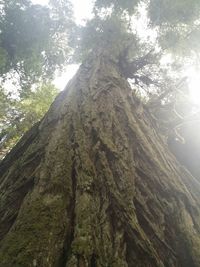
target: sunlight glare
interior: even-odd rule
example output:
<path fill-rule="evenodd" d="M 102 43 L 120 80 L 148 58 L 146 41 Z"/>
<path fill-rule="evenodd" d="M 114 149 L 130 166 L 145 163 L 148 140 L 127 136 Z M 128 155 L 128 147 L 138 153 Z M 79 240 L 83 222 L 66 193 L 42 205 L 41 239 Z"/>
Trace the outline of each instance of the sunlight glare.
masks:
<path fill-rule="evenodd" d="M 190 68 L 187 72 L 187 74 L 189 81 L 189 88 L 191 101 L 196 105 L 200 106 L 200 71 L 199 71 L 194 68 Z"/>
<path fill-rule="evenodd" d="M 92 0 L 86 0 L 82 1 L 78 0 L 70 0 L 74 8 L 74 16 L 77 24 L 84 25 L 86 20 L 92 18 L 92 13 L 93 5 Z M 48 5 L 49 1 L 50 0 L 31 0 L 33 4 L 46 5 Z"/>
<path fill-rule="evenodd" d="M 86 0 L 82 1 L 78 0 L 71 0 L 72 3 L 74 7 L 74 14 L 76 21 L 77 24 L 79 24 L 83 25 L 87 19 L 91 19 L 93 15 L 92 14 L 93 4 L 91 0 Z"/>
<path fill-rule="evenodd" d="M 67 84 L 70 79 L 74 76 L 77 71 L 79 67 L 79 65 L 77 64 L 71 64 L 66 67 L 64 72 L 59 74 L 57 73 L 56 77 L 53 82 L 53 83 L 58 89 L 63 90 L 64 88 Z"/>

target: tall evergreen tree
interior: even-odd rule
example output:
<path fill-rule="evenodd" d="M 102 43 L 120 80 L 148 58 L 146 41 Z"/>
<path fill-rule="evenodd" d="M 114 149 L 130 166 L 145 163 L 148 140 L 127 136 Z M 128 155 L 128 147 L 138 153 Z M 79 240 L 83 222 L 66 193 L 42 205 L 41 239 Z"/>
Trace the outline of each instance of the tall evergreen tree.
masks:
<path fill-rule="evenodd" d="M 48 6 L 34 5 L 30 0 L 1 0 L 0 5 L 0 83 L 0 160 L 16 143 L 25 131 L 42 117 L 49 107 L 57 93 L 55 88 L 50 84 L 54 77 L 55 70 L 61 69 L 66 63 L 70 49 L 70 32 L 73 32 L 74 23 L 72 19 L 71 4 L 67 1 L 60 1 L 52 0 Z M 10 88 L 10 83 L 14 89 L 14 93 Z"/>
<path fill-rule="evenodd" d="M 74 33 L 75 51 L 74 60 L 83 60 L 79 70 L 64 91 L 60 93 L 41 122 L 37 123 L 20 141 L 0 164 L 0 266 L 17 267 L 39 266 L 44 267 L 131 267 L 135 266 L 168 267 L 200 267 L 200 184 L 176 159 L 170 151 L 166 139 L 167 134 L 176 134 L 176 128 L 183 120 L 174 108 L 173 97 L 182 95 L 183 91 L 177 81 L 177 65 L 172 64 L 170 71 L 166 71 L 161 65 L 160 58 L 167 50 L 177 55 L 177 62 L 183 62 L 185 56 L 192 52 L 189 45 L 191 38 L 186 39 L 181 54 L 178 48 L 181 42 L 169 43 L 168 36 L 176 33 L 177 41 L 185 35 L 194 37 L 194 31 L 198 33 L 199 1 L 164 0 L 138 1 L 110 1 L 96 0 L 94 8 L 94 18 L 83 28 L 79 29 Z M 157 33 L 157 39 L 151 43 L 141 38 L 134 25 L 139 10 L 145 6 L 150 25 Z M 162 120 L 163 109 L 168 109 L 170 120 Z M 143 101 L 138 97 L 138 86 L 142 95 Z M 131 88 L 128 78 L 134 83 Z"/>

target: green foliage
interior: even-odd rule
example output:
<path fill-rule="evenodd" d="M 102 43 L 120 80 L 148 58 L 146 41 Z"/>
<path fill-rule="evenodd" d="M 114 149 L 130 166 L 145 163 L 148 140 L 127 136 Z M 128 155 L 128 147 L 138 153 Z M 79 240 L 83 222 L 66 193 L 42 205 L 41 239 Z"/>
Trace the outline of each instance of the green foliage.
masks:
<path fill-rule="evenodd" d="M 58 93 L 58 90 L 51 84 L 45 84 L 40 86 L 30 93 L 26 98 L 22 99 L 13 99 L 10 95 L 5 93 L 3 89 L 0 92 L 0 129 L 1 127 L 0 136 L 0 157 L 4 156 L 10 148 L 12 148 L 24 133 L 31 128 L 31 126 L 41 119 L 47 111 L 50 105 L 53 101 L 55 97 Z"/>
<path fill-rule="evenodd" d="M 1 47 L 0 48 L 0 73 L 5 73 L 6 71 L 6 67 L 8 59 L 8 55 L 6 51 L 6 50 Z"/>
<path fill-rule="evenodd" d="M 158 39 L 159 45 L 164 49 L 174 53 L 175 55 L 184 56 L 191 56 L 191 52 L 196 51 L 198 54 L 200 49 L 199 42 L 199 25 L 200 5 L 200 1 L 196 0 L 151 0 L 148 6 L 148 13 L 151 26 L 157 26 Z"/>
<path fill-rule="evenodd" d="M 141 0 L 131 0 L 133 1 L 127 0 L 96 0 L 95 3 L 95 8 L 97 9 L 108 8 L 112 8 L 114 12 L 119 14 L 120 13 L 124 13 L 124 11 L 128 13 L 129 14 L 133 14 L 135 10 L 135 8 L 140 1 Z"/>
<path fill-rule="evenodd" d="M 102 19 L 98 16 L 88 22 L 86 26 L 80 29 L 78 45 L 78 49 L 76 51 L 76 56 L 78 55 L 79 60 L 84 58 L 87 54 L 93 50 L 100 50 L 105 47 L 105 51 L 114 58 L 120 57 L 118 56 L 124 49 L 128 43 L 132 42 L 136 44 L 137 43 L 137 39 L 136 35 L 130 32 L 128 28 L 127 21 L 115 15 L 111 16 L 108 15 Z"/>
<path fill-rule="evenodd" d="M 151 0 L 149 6 L 149 14 L 151 22 L 156 25 L 168 24 L 172 25 L 181 24 L 183 23 L 186 24 L 190 23 L 196 19 L 198 19 L 200 14 L 200 4 L 199 0 Z"/>
<path fill-rule="evenodd" d="M 51 5 L 49 6 L 32 5 L 30 1 L 14 1 L 9 0 L 5 1 L 2 1 L 1 9 L 2 15 L 0 19 L 0 74 L 4 75 L 13 69 L 20 77 L 21 81 L 21 85 L 31 84 L 42 78 L 52 78 L 54 71 L 66 61 L 67 54 L 69 50 L 67 34 L 68 29 L 72 27 L 70 7 L 67 0 L 65 6 L 61 5 L 58 1 L 51 1 Z"/>

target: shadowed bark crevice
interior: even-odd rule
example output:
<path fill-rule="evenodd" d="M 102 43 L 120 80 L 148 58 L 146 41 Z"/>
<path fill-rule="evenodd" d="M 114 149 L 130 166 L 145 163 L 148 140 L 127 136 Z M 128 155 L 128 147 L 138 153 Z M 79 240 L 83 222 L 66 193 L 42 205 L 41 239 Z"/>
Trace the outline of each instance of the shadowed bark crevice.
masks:
<path fill-rule="evenodd" d="M 77 183 L 76 176 L 75 161 L 76 160 L 72 159 L 73 160 L 71 176 L 72 188 L 72 195 L 69 206 L 69 210 L 68 210 L 67 214 L 69 214 L 70 222 L 69 224 L 70 226 L 66 235 L 65 238 L 63 245 L 63 251 L 60 257 L 60 259 L 58 265 L 60 267 L 66 267 L 67 262 L 70 257 L 72 254 L 71 244 L 72 244 L 74 238 L 74 234 L 75 216 L 76 216 L 75 213 L 76 193 Z"/>

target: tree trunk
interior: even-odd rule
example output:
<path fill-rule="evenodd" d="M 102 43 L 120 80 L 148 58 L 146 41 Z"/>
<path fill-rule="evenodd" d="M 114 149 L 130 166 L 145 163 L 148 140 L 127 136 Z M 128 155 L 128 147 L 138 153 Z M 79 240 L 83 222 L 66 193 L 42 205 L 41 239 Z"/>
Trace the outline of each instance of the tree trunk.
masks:
<path fill-rule="evenodd" d="M 178 266 L 185 267 L 200 266 L 200 185 L 177 161 L 169 151 L 165 141 L 157 130 L 156 124 L 148 111 L 134 96 L 126 79 L 122 77 L 116 64 L 102 55 L 93 55 L 81 66 L 77 74 L 69 83 L 66 89 L 59 95 L 42 121 L 31 129 L 4 160 L 0 165 L 0 267 L 9 267 L 136 267 Z"/>

